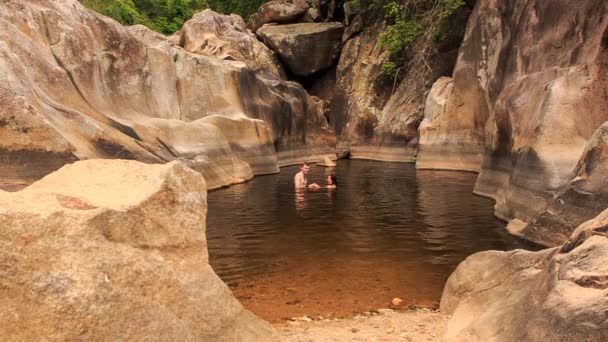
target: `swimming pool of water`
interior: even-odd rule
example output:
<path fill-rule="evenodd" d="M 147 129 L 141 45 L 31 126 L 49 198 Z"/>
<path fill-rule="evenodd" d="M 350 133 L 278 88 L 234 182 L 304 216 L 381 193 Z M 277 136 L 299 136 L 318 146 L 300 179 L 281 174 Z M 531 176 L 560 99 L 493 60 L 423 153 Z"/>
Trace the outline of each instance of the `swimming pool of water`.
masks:
<path fill-rule="evenodd" d="M 283 168 L 280 174 L 256 177 L 250 182 L 209 193 L 208 200 L 207 235 L 211 265 L 246 307 L 263 318 L 273 321 L 295 316 L 346 316 L 363 311 L 387 307 L 393 297 L 400 297 L 410 304 L 433 306 L 438 303 L 444 283 L 456 266 L 470 254 L 488 249 L 505 250 L 534 247 L 508 234 L 503 223 L 493 217 L 493 201 L 472 194 L 476 174 L 460 172 L 416 170 L 414 164 L 350 160 L 340 160 L 336 168 L 313 166 L 308 180 L 324 184 L 327 173 L 335 172 L 340 186 L 334 190 L 294 192 L 293 177 L 300 167 Z"/>

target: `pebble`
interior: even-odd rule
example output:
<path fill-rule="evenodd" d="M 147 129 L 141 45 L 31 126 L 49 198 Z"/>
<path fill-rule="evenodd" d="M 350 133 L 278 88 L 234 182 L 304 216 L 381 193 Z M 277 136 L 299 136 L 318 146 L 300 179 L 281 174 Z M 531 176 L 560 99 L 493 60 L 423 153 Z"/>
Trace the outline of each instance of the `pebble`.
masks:
<path fill-rule="evenodd" d="M 402 299 L 396 297 L 394 298 L 393 298 L 391 302 L 393 306 L 398 306 L 402 305 L 403 301 Z"/>
<path fill-rule="evenodd" d="M 351 328 L 351 332 L 356 333 L 359 331 L 361 331 L 357 328 Z"/>

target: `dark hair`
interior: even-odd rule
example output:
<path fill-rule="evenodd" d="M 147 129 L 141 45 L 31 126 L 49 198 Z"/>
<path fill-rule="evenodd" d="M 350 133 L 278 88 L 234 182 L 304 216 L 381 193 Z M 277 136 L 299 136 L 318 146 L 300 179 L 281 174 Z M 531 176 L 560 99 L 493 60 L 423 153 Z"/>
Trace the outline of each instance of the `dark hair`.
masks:
<path fill-rule="evenodd" d="M 337 178 L 335 174 L 330 174 L 330 175 L 332 182 L 333 185 L 337 185 Z"/>

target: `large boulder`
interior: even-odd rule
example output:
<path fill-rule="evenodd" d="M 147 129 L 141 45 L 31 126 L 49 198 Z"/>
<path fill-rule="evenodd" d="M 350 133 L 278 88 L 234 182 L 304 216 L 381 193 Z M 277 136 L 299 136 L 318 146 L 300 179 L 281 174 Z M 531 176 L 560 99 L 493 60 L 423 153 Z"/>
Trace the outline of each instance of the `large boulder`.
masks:
<path fill-rule="evenodd" d="M 295 22 L 306 14 L 310 7 L 310 6 L 306 0 L 273 0 L 265 3 L 249 18 L 247 26 L 251 31 L 255 32 L 264 25 L 270 23 L 291 23 Z"/>
<path fill-rule="evenodd" d="M 219 14 L 209 9 L 207 9 L 194 15 L 191 19 L 187 21 L 179 32 L 180 38 L 179 44 L 187 51 L 203 55 L 215 57 L 222 59 L 240 61 L 253 68 L 261 68 L 279 77 L 284 77 L 284 72 L 275 54 L 256 38 L 247 28 L 242 18 L 237 15 L 225 15 Z"/>
<path fill-rule="evenodd" d="M 279 25 L 265 25 L 257 31 L 257 36 L 279 55 L 280 59 L 284 62 L 292 73 L 300 77 L 304 77 L 312 75 L 318 72 L 329 68 L 334 65 L 340 56 L 341 42 L 342 35 L 344 28 L 341 23 L 297 23 L 299 24 Z"/>
<path fill-rule="evenodd" d="M 55 1 L 11 0 L 0 3 L 0 70 L 0 133 L 3 138 L 0 142 L 1 177 L 29 183 L 76 159 L 105 158 L 133 159 L 149 163 L 161 163 L 180 159 L 205 175 L 210 189 L 248 179 L 255 174 L 278 172 L 281 161 L 277 152 L 292 154 L 288 162 L 307 160 L 312 153 L 316 159 L 333 154 L 331 139 L 319 139 L 318 136 L 331 137 L 326 121 L 320 120 L 317 102 L 300 85 L 285 81 L 259 68 L 254 69 L 239 61 L 224 60 L 186 51 L 162 35 L 140 26 L 126 28 L 114 21 L 86 9 L 76 0 Z M 225 120 L 198 121 L 211 116 L 224 116 Z M 244 133 L 238 137 L 234 135 L 235 125 Z"/>
<path fill-rule="evenodd" d="M 591 221 L 581 226 L 570 242 L 563 247 L 531 252 L 520 250 L 506 252 L 490 251 L 474 254 L 461 263 L 448 280 L 441 301 L 441 311 L 451 316 L 445 341 L 604 341 L 608 339 L 608 322 L 605 317 L 608 306 L 608 298 L 605 294 L 608 289 L 608 236 L 605 231 L 608 220 L 608 210 Z"/>
<path fill-rule="evenodd" d="M 25 189 L 14 193 L 0 192 L 0 306 L 0 333 L 4 339 L 16 341 L 53 340 L 240 341 L 275 341 L 272 327 L 243 308 L 209 266 L 205 235 L 206 187 L 202 176 L 177 162 L 160 165 L 149 165 L 133 161 L 115 160 L 89 160 L 67 165 Z"/>
<path fill-rule="evenodd" d="M 478 1 L 468 23 L 467 30 L 453 75 L 454 81 L 445 111 L 436 122 L 432 136 L 421 136 L 419 163 L 433 166 L 435 160 L 449 161 L 434 166 L 444 168 L 459 168 L 463 163 L 470 170 L 481 170 L 474 192 L 496 199 L 496 215 L 505 220 L 517 219 L 529 223 L 536 214 L 547 209 L 548 204 L 563 187 L 569 184 L 586 145 L 595 130 L 608 119 L 608 101 L 606 95 L 606 67 L 607 63 L 606 44 L 608 3 L 589 0 L 571 1 L 562 0 L 549 2 L 537 0 L 519 0 L 509 3 L 486 0 Z"/>

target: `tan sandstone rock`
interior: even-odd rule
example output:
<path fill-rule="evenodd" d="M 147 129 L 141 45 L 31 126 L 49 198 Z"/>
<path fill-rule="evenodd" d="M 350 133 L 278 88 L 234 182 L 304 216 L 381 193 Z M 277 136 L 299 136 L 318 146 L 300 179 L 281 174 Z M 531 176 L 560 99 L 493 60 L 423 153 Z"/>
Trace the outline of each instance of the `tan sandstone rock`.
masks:
<path fill-rule="evenodd" d="M 298 76 L 303 77 L 312 75 L 322 70 L 329 68 L 335 64 L 340 54 L 341 43 L 341 39 L 344 27 L 341 23 L 297 23 L 299 24 L 279 25 L 265 25 L 257 31 L 257 36 L 267 45 L 276 52 L 292 73 Z"/>
<path fill-rule="evenodd" d="M 306 14 L 310 6 L 306 0 L 275 0 L 264 3 L 249 19 L 247 25 L 249 29 L 255 33 L 262 26 L 269 23 L 291 23 L 295 22 Z"/>
<path fill-rule="evenodd" d="M 581 227 L 570 243 L 561 250 L 556 248 L 533 252 L 519 250 L 507 252 L 488 251 L 474 254 L 461 263 L 448 280 L 441 301 L 441 312 L 452 315 L 444 340 L 449 341 L 601 341 L 608 339 L 608 323 L 604 314 L 608 308 L 608 300 L 605 294 L 608 288 L 608 262 L 608 237 L 606 233 L 608 210 Z"/>
<path fill-rule="evenodd" d="M 577 226 L 601 213 L 608 205 L 608 123 L 604 123 L 593 135 L 587 144 L 586 148 L 573 173 L 572 180 L 564 187 L 548 202 L 547 209 L 534 216 L 529 224 L 523 223 L 521 227 L 513 233 L 540 244 L 553 247 L 563 244 L 569 237 Z"/>
<path fill-rule="evenodd" d="M 250 68 L 243 62 L 225 60 L 188 52 L 177 46 L 164 36 L 141 26 L 125 28 L 114 21 L 86 9 L 76 0 L 53 1 L 9 0 L 0 4 L 0 72 L 0 116 L 0 131 L 3 138 L 0 144 L 0 171 L 3 178 L 18 182 L 31 182 L 76 159 L 105 158 L 134 159 L 149 163 L 161 163 L 173 160 L 181 160 L 204 174 L 210 187 L 221 186 L 251 178 L 252 174 L 277 172 L 279 164 L 303 160 L 313 153 L 319 158 L 326 153 L 333 153 L 331 133 L 316 100 L 296 83 L 283 81 L 267 72 Z M 223 116 L 228 120 L 210 120 L 204 125 L 197 121 L 210 116 Z M 234 137 L 235 126 L 244 133 L 235 142 L 228 141 L 226 137 Z M 286 160 L 280 160 L 277 152 L 290 155 Z M 188 137 L 189 141 L 175 137 L 178 132 Z M 247 145 L 247 154 L 238 149 Z"/>
<path fill-rule="evenodd" d="M 129 340 L 166 341 L 268 341 L 275 339 L 272 327 L 243 308 L 209 266 L 205 239 L 206 187 L 202 176 L 177 162 L 161 165 L 149 165 L 133 161 L 107 160 L 89 160 L 67 165 L 16 194 L 0 191 L 0 304 L 0 335 L 7 340 L 91 340 L 106 341 Z"/>
<path fill-rule="evenodd" d="M 253 68 L 261 68 L 279 77 L 284 77 L 284 72 L 275 54 L 255 37 L 247 28 L 242 18 L 237 15 L 225 15 L 219 14 L 209 9 L 196 14 L 186 22 L 180 32 L 180 45 L 187 51 L 203 55 L 215 57 L 222 59 L 240 61 Z"/>
<path fill-rule="evenodd" d="M 608 25 L 604 18 L 608 12 L 608 3 L 593 1 L 560 1 L 519 0 L 509 4 L 488 0 L 478 1 L 470 18 L 453 75 L 453 88 L 448 99 L 446 109 L 434 125 L 433 136 L 422 137 L 426 132 L 421 132 L 421 141 L 418 159 L 421 165 L 458 169 L 462 163 L 481 170 L 474 192 L 496 199 L 496 215 L 505 220 L 517 219 L 528 223 L 537 214 L 547 209 L 547 205 L 571 180 L 575 169 L 593 132 L 608 119 L 608 102 L 606 98 L 606 61 L 605 36 Z"/>

